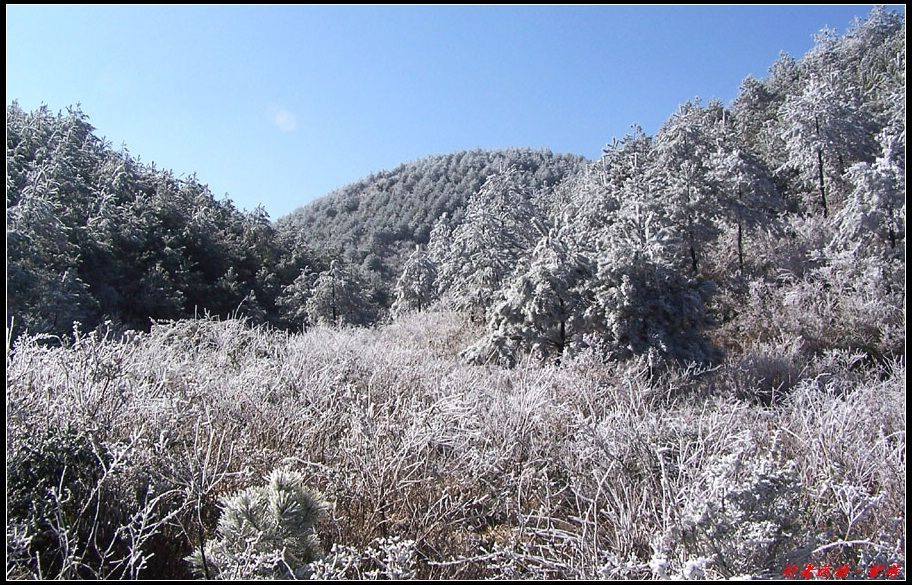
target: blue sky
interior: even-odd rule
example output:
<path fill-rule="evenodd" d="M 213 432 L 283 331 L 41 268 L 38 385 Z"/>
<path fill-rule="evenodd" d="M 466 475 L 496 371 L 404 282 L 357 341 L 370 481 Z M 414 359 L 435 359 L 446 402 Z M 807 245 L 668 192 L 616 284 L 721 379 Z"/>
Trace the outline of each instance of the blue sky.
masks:
<path fill-rule="evenodd" d="M 696 96 L 731 101 L 746 74 L 762 77 L 782 50 L 801 57 L 812 45 L 814 32 L 827 25 L 843 33 L 855 17 L 867 16 L 870 5 L 785 7 L 311 7 L 307 6 L 143 7 L 7 7 L 7 98 L 30 110 L 43 102 L 56 111 L 79 101 L 100 133 L 117 146 L 125 144 L 133 154 L 183 175 L 196 171 L 218 196 L 227 193 L 243 209 L 263 203 L 274 219 L 327 192 L 374 172 L 426 156 L 471 148 L 540 147 L 597 157 L 604 145 L 637 122 L 651 134 L 681 102 Z"/>

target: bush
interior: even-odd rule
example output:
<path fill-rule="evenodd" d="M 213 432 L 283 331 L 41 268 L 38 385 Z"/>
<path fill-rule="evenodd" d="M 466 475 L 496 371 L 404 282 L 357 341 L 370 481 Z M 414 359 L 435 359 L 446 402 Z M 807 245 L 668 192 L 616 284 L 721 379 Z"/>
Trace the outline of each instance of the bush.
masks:
<path fill-rule="evenodd" d="M 98 497 L 97 486 L 104 473 L 104 465 L 107 455 L 97 451 L 86 436 L 72 431 L 52 429 L 46 432 L 27 436 L 10 457 L 7 464 L 7 497 L 9 518 L 17 523 L 16 533 L 21 537 L 14 539 L 22 550 L 40 551 L 40 557 L 34 556 L 21 569 L 34 574 L 55 575 L 63 571 L 75 543 L 66 541 L 70 539 L 85 543 L 93 527 L 83 510 Z M 66 535 L 61 531 L 70 528 Z"/>
<path fill-rule="evenodd" d="M 309 571 L 307 565 L 316 559 L 320 552 L 315 527 L 325 512 L 326 504 L 319 496 L 304 487 L 304 477 L 299 473 L 284 469 L 276 469 L 268 476 L 266 485 L 253 487 L 222 499 L 223 509 L 217 528 L 218 538 L 206 542 L 202 550 L 197 550 L 187 558 L 198 575 L 207 578 L 231 579 L 264 578 L 303 578 Z"/>
<path fill-rule="evenodd" d="M 363 552 L 349 546 L 335 545 L 326 557 L 312 564 L 312 579 L 323 580 L 356 579 L 362 580 L 367 579 L 375 580 L 381 578 L 395 580 L 414 579 L 416 575 L 415 559 L 416 555 L 414 540 L 403 540 L 398 537 L 376 539 Z"/>
<path fill-rule="evenodd" d="M 656 577 L 665 577 L 674 574 L 685 577 L 727 578 L 777 574 L 803 545 L 800 500 L 802 490 L 796 463 L 760 451 L 753 437 L 746 435 L 733 453 L 714 458 L 699 481 L 692 485 L 682 513 L 654 544 L 655 554 L 650 564 Z"/>

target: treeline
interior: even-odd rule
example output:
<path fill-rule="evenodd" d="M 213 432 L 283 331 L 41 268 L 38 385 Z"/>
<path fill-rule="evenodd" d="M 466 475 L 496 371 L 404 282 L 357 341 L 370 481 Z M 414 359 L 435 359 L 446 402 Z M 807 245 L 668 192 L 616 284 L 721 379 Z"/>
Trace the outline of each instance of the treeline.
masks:
<path fill-rule="evenodd" d="M 291 239 L 314 249 L 336 250 L 350 262 L 382 276 L 385 282 L 395 281 L 404 260 L 417 244 L 427 244 L 433 224 L 445 213 L 461 220 L 468 199 L 479 190 L 489 177 L 508 168 L 521 169 L 525 187 L 534 193 L 548 193 L 564 179 L 582 167 L 586 159 L 573 155 L 556 155 L 547 150 L 510 149 L 499 151 L 474 150 L 430 157 L 402 165 L 390 171 L 380 172 L 333 192 L 277 221 L 277 229 Z"/>
<path fill-rule="evenodd" d="M 546 197 L 527 188 L 520 168 L 495 175 L 471 198 L 461 221 L 445 217 L 434 226 L 428 248 L 414 250 L 397 285 L 395 307 L 398 313 L 440 301 L 488 323 L 488 335 L 466 354 L 475 361 L 511 363 L 530 352 L 548 360 L 591 349 L 616 359 L 643 353 L 686 361 L 713 361 L 721 350 L 787 337 L 799 339 L 810 352 L 831 347 L 862 350 L 873 356 L 902 352 L 904 344 L 905 210 L 905 25 L 903 17 L 879 8 L 841 37 L 826 29 L 819 34 L 814 47 L 800 62 L 783 53 L 764 80 L 747 77 L 731 107 L 695 99 L 681 106 L 653 137 L 638 128 L 606 149 L 602 158 L 567 180 Z"/>
<path fill-rule="evenodd" d="M 512 363 L 530 351 L 547 360 L 586 350 L 618 358 L 645 353 L 688 361 L 714 360 L 721 350 L 785 336 L 797 337 L 811 348 L 852 347 L 877 355 L 899 352 L 904 344 L 905 206 L 905 21 L 900 15 L 878 8 L 841 38 L 828 29 L 819 33 L 814 48 L 799 61 L 783 53 L 763 81 L 748 76 L 731 106 L 695 99 L 681 106 L 653 137 L 636 128 L 611 144 L 597 162 L 532 150 L 474 151 L 421 160 L 366 178 L 271 224 L 262 208 L 246 213 L 215 197 L 194 177 L 179 179 L 101 141 L 78 108 L 55 116 L 44 107 L 27 114 L 14 103 L 7 111 L 8 319 L 17 331 L 64 333 L 78 320 L 88 329 L 108 320 L 119 326 L 146 328 L 150 318 L 177 318 L 203 313 L 246 315 L 256 322 L 296 328 L 320 323 L 365 325 L 440 302 L 488 324 L 488 334 L 467 356 L 475 360 Z"/>
<path fill-rule="evenodd" d="M 208 312 L 223 315 L 238 311 L 258 319 L 279 322 L 273 310 L 282 285 L 292 281 L 303 267 L 320 267 L 320 259 L 283 241 L 262 209 L 242 213 L 228 199 L 220 201 L 194 176 L 181 180 L 169 172 L 139 162 L 125 150 L 118 151 L 96 136 L 93 128 L 79 107 L 54 115 L 45 107 L 26 113 L 15 102 L 7 108 L 7 241 L 8 245 L 7 320 L 17 332 L 61 334 L 71 330 L 75 321 L 90 329 L 105 321 L 122 328 L 147 328 L 151 318 L 180 318 Z"/>
<path fill-rule="evenodd" d="M 14 103 L 7 108 L 7 218 L 8 260 L 7 323 L 17 332 L 65 334 L 76 321 L 89 330 L 108 320 L 114 328 L 147 328 L 151 319 L 180 318 L 208 313 L 218 315 L 238 314 L 283 328 L 318 322 L 373 323 L 392 303 L 389 293 L 399 269 L 397 255 L 415 242 L 426 242 L 431 224 L 441 210 L 458 214 L 465 201 L 497 168 L 516 166 L 529 170 L 534 189 L 549 189 L 583 159 L 526 150 L 498 152 L 474 151 L 422 160 L 364 180 L 274 224 L 261 207 L 249 212 L 238 210 L 229 199 L 218 200 L 195 175 L 185 179 L 137 160 L 127 150 L 117 150 L 97 136 L 86 115 L 76 106 L 56 115 L 43 106 L 29 113 Z M 337 306 L 333 291 L 338 280 L 344 280 L 340 294 L 356 285 L 348 304 Z"/>

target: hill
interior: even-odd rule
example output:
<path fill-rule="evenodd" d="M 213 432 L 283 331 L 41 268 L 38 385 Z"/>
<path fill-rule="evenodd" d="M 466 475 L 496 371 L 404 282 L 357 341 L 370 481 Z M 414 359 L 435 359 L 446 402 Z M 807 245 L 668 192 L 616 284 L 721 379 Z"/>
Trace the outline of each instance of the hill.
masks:
<path fill-rule="evenodd" d="M 582 166 L 586 160 L 578 155 L 555 154 L 547 150 L 509 149 L 496 151 L 474 150 L 429 157 L 401 165 L 392 170 L 376 173 L 331 193 L 278 220 L 275 227 L 288 238 L 312 249 L 333 251 L 373 272 L 379 272 L 385 280 L 396 278 L 403 257 L 417 245 L 427 243 L 433 223 L 445 213 L 460 221 L 470 196 L 480 189 L 488 177 L 501 169 L 512 167 L 521 172 L 532 192 L 548 191 Z"/>

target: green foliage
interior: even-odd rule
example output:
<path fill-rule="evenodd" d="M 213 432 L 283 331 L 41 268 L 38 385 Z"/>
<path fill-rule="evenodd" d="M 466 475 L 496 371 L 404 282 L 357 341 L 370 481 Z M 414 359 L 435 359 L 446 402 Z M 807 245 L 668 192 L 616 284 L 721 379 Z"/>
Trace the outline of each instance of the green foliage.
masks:
<path fill-rule="evenodd" d="M 275 302 L 283 284 L 291 283 L 304 266 L 319 264 L 305 248 L 284 246 L 261 207 L 249 212 L 240 211 L 228 200 L 218 201 L 195 176 L 179 180 L 170 173 L 138 162 L 127 151 L 116 151 L 96 136 L 85 115 L 77 108 L 55 116 L 45 107 L 26 113 L 15 102 L 7 107 L 7 200 L 9 284 L 7 323 L 14 317 L 16 332 L 63 334 L 71 330 L 76 320 L 89 330 L 106 320 L 126 328 L 147 328 L 151 319 L 184 317 L 207 313 L 224 316 L 240 312 L 263 323 L 281 320 Z"/>
<path fill-rule="evenodd" d="M 225 579 L 274 578 L 303 578 L 307 576 L 308 564 L 317 559 L 320 554 L 319 542 L 315 531 L 316 525 L 326 512 L 326 504 L 319 496 L 305 487 L 304 478 L 300 473 L 284 469 L 275 469 L 266 479 L 266 485 L 251 487 L 233 495 L 222 498 L 222 511 L 217 530 L 217 538 L 206 541 L 202 551 L 198 549 L 187 559 L 200 577 Z"/>
<path fill-rule="evenodd" d="M 98 498 L 97 485 L 104 472 L 104 465 L 110 457 L 93 447 L 87 436 L 73 431 L 49 429 L 45 432 L 27 436 L 11 454 L 7 462 L 7 502 L 9 519 L 17 523 L 30 540 L 29 549 L 41 552 L 40 557 L 33 556 L 27 564 L 30 571 L 52 576 L 59 572 L 70 547 L 87 540 L 94 526 L 85 515 L 85 508 Z M 75 542 L 64 542 L 59 531 L 62 526 L 73 529 L 68 536 Z"/>

